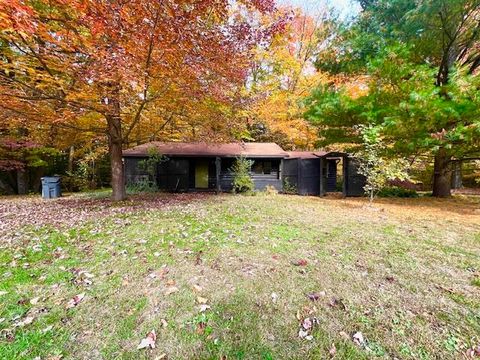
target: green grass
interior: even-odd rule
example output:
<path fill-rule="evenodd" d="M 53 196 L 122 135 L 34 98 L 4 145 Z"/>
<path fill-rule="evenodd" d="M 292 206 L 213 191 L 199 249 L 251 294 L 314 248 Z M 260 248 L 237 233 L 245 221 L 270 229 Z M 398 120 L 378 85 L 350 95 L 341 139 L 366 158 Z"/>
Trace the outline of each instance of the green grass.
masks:
<path fill-rule="evenodd" d="M 470 347 L 480 342 L 480 224 L 478 215 L 462 212 L 464 208 L 479 205 L 460 199 L 438 202 L 432 199 L 384 200 L 374 208 L 367 207 L 364 200 L 338 200 L 291 196 L 240 196 L 222 195 L 156 210 L 127 212 L 88 221 L 77 227 L 65 228 L 23 226 L 0 250 L 0 359 L 53 358 L 60 355 L 67 359 L 154 359 L 165 353 L 169 359 L 297 359 L 327 358 L 334 343 L 337 359 L 457 359 Z M 316 317 L 312 341 L 298 337 L 301 321 L 307 317 Z M 140 340 L 153 328 L 157 334 L 157 348 L 152 350 L 136 350 Z M 68 301 L 79 293 L 85 293 L 85 299 L 73 309 L 65 308 Z M 359 330 L 366 339 L 366 347 L 355 346 L 351 336 Z M 86 285 L 77 275 L 82 270 L 93 273 L 92 284 Z M 198 296 L 206 298 L 210 309 L 200 313 Z M 325 295 L 313 303 L 305 294 L 323 291 Z M 29 325 L 15 326 L 27 317 L 34 319 Z M 173 286 L 179 290 L 166 296 L 165 291 Z M 305 266 L 292 265 L 300 259 L 308 261 Z"/>

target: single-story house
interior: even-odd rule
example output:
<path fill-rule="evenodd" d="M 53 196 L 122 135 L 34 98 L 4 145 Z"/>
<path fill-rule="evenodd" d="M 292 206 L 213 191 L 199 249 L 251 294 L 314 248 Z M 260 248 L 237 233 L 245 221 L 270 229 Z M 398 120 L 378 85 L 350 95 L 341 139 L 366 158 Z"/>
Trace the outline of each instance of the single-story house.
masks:
<path fill-rule="evenodd" d="M 354 196 L 363 194 L 363 187 L 364 181 L 356 172 L 354 162 L 346 153 L 334 152 L 287 152 L 275 143 L 222 143 L 150 142 L 125 150 L 123 154 L 125 169 L 125 177 L 127 184 L 148 180 L 151 181 L 151 174 L 140 164 L 143 160 L 147 159 L 153 147 L 168 160 L 158 163 L 155 178 L 159 189 L 170 191 L 230 191 L 232 187 L 233 174 L 231 170 L 236 158 L 243 157 L 253 161 L 250 174 L 257 190 L 264 190 L 268 185 L 282 192 L 287 182 L 290 189 L 294 188 L 299 194 L 308 195 L 323 195 L 327 192 L 338 191 L 343 191 L 345 196 Z M 337 185 L 337 169 L 340 165 L 343 169 L 340 178 L 343 185 Z"/>

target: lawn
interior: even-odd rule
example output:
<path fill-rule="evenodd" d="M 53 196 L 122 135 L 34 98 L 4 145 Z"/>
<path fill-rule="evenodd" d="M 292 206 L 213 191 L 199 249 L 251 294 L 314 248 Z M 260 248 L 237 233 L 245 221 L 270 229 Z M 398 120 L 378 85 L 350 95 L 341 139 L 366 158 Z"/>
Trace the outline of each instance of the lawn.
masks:
<path fill-rule="evenodd" d="M 336 199 L 275 195 L 248 196 L 193 194 L 132 196 L 128 202 L 113 204 L 99 194 L 43 201 L 35 197 L 0 198 L 0 359 L 7 359 L 307 359 L 382 359 L 458 359 L 473 355 L 471 348 L 480 345 L 480 205 L 479 198 L 458 197 L 442 201 L 429 198 L 379 201 L 371 208 L 364 199 Z M 136 348 L 152 329 L 156 334 L 155 348 Z"/>

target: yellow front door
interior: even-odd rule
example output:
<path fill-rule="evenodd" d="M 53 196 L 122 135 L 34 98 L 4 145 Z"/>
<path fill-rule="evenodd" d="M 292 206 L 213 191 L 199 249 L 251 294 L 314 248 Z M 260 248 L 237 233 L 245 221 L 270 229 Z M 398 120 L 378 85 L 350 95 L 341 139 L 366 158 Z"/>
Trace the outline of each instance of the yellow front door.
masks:
<path fill-rule="evenodd" d="M 208 187 L 208 171 L 209 165 L 208 160 L 197 160 L 195 166 L 195 188 L 203 188 L 207 189 Z"/>

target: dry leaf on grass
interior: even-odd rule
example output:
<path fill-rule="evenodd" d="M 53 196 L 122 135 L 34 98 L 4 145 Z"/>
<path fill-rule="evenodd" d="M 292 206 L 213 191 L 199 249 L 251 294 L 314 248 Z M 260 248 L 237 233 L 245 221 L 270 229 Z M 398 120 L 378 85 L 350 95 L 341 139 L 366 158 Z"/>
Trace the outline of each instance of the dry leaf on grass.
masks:
<path fill-rule="evenodd" d="M 342 300 L 343 299 L 332 298 L 329 302 L 329 304 L 332 308 L 339 307 L 346 311 L 347 310 L 347 306 L 345 304 Z"/>
<path fill-rule="evenodd" d="M 140 343 L 137 347 L 137 349 L 141 349 L 148 348 L 154 349 L 155 348 L 156 336 L 155 330 L 151 330 L 144 339 L 142 339 Z"/>
<path fill-rule="evenodd" d="M 356 332 L 353 336 L 353 342 L 358 346 L 363 347 L 365 343 L 365 340 L 363 334 L 360 332 Z"/>
<path fill-rule="evenodd" d="M 467 358 L 470 359 L 480 358 L 480 343 L 479 345 L 469 348 L 465 353 Z"/>
<path fill-rule="evenodd" d="M 332 358 L 333 357 L 335 356 L 337 351 L 336 348 L 335 344 L 332 344 L 329 350 L 329 354 Z"/>
<path fill-rule="evenodd" d="M 180 290 L 177 287 L 173 286 L 170 287 L 166 289 L 168 290 L 165 291 L 165 295 L 169 295 L 178 291 Z"/>
<path fill-rule="evenodd" d="M 206 304 L 208 301 L 208 299 L 200 296 L 197 297 L 197 302 L 200 304 Z"/>
<path fill-rule="evenodd" d="M 212 307 L 208 306 L 210 305 L 203 304 L 201 306 L 200 304 L 199 310 L 200 312 L 204 312 Z"/>
<path fill-rule="evenodd" d="M 34 297 L 36 298 L 32 298 L 30 301 L 31 306 L 32 305 L 36 305 L 38 302 L 40 298 L 38 297 Z"/>
<path fill-rule="evenodd" d="M 292 265 L 297 266 L 306 266 L 308 264 L 307 260 L 303 259 L 299 259 L 299 260 L 294 261 L 293 260 Z"/>
<path fill-rule="evenodd" d="M 308 298 L 312 301 L 316 301 L 320 299 L 322 297 L 326 296 L 326 292 L 324 291 L 319 291 L 321 292 L 316 292 L 308 294 L 307 295 Z"/>
<path fill-rule="evenodd" d="M 34 317 L 30 316 L 27 316 L 27 317 L 20 321 L 15 323 L 14 326 L 17 327 L 23 327 L 23 326 L 31 324 L 34 320 Z"/>
<path fill-rule="evenodd" d="M 277 301 L 279 296 L 274 291 L 271 295 L 272 301 L 273 303 L 277 303 L 275 302 Z"/>
<path fill-rule="evenodd" d="M 72 299 L 70 299 L 66 306 L 67 310 L 68 309 L 75 307 L 84 299 L 85 295 L 85 293 L 75 295 Z"/>

